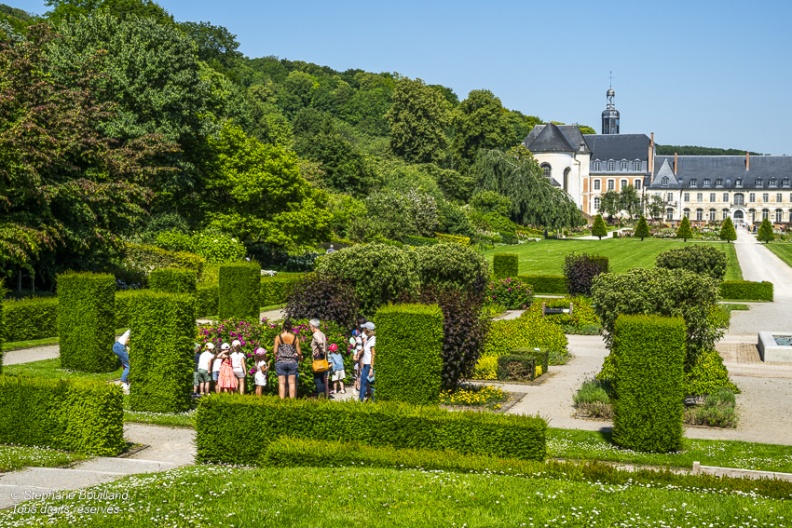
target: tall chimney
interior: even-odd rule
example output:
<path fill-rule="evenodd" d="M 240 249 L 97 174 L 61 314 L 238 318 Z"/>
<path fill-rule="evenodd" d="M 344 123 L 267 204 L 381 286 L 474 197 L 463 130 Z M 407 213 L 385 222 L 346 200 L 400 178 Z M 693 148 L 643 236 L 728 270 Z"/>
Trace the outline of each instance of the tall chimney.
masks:
<path fill-rule="evenodd" d="M 673 168 L 674 175 L 677 175 L 678 167 L 678 155 L 675 151 L 674 157 L 674 161 Z"/>
<path fill-rule="evenodd" d="M 654 155 L 655 147 L 654 138 L 654 134 L 652 131 L 650 138 L 650 144 L 648 154 L 648 170 L 653 177 L 654 165 Z"/>
<path fill-rule="evenodd" d="M 746 152 L 746 157 L 745 166 L 746 170 L 750 170 L 750 152 Z"/>

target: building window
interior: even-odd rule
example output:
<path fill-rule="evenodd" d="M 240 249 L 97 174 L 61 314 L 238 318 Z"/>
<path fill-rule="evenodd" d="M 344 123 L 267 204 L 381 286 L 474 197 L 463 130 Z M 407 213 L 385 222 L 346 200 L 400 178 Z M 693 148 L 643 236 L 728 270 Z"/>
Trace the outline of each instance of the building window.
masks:
<path fill-rule="evenodd" d="M 763 179 L 761 178 L 757 178 L 756 181 L 756 187 L 758 188 L 762 188 L 763 186 Z"/>
<path fill-rule="evenodd" d="M 599 212 L 601 201 L 600 197 L 595 197 L 594 200 L 594 210 Z"/>
<path fill-rule="evenodd" d="M 689 181 L 689 186 L 692 187 L 696 187 L 697 183 L 697 179 L 694 178 Z"/>
<path fill-rule="evenodd" d="M 716 180 L 716 184 L 715 182 L 716 187 L 723 187 L 723 179 L 719 178 L 717 179 Z"/>
<path fill-rule="evenodd" d="M 551 167 L 550 165 L 545 163 L 541 165 L 543 172 L 545 178 L 550 179 L 551 177 Z"/>
<path fill-rule="evenodd" d="M 620 162 L 620 170 L 623 171 L 627 171 L 628 169 L 628 162 L 625 160 L 624 160 Z"/>
<path fill-rule="evenodd" d="M 702 221 L 703 219 L 703 209 L 697 209 L 696 212 L 696 220 L 698 221 Z"/>
<path fill-rule="evenodd" d="M 762 220 L 768 219 L 769 215 L 769 211 L 767 209 L 763 209 L 762 212 Z"/>
<path fill-rule="evenodd" d="M 685 202 L 689 202 L 690 200 L 690 193 L 686 192 L 685 194 L 684 192 L 683 201 Z"/>
<path fill-rule="evenodd" d="M 634 188 L 637 190 L 640 190 L 641 188 L 641 180 L 635 180 L 634 184 Z"/>
<path fill-rule="evenodd" d="M 776 202 L 781 203 L 783 202 L 783 197 L 782 193 L 776 193 Z"/>
<path fill-rule="evenodd" d="M 724 220 L 729 217 L 729 210 L 727 209 L 723 209 L 722 214 L 722 220 Z"/>
<path fill-rule="evenodd" d="M 673 193 L 667 193 L 667 202 L 673 202 Z"/>
<path fill-rule="evenodd" d="M 599 161 L 595 161 L 593 164 L 593 170 L 596 171 L 600 171 L 601 169 L 601 162 Z"/>
<path fill-rule="evenodd" d="M 666 186 L 669 184 L 669 178 L 665 176 L 661 179 L 661 185 Z"/>
<path fill-rule="evenodd" d="M 716 200 L 716 194 L 714 193 L 710 193 L 709 200 L 711 202 L 715 202 Z"/>
<path fill-rule="evenodd" d="M 775 222 L 777 223 L 781 223 L 783 220 L 783 214 L 782 210 L 779 209 L 775 211 Z"/>
<path fill-rule="evenodd" d="M 792 210 L 790 210 L 789 213 L 789 220 L 788 220 L 791 224 L 792 222 Z"/>
<path fill-rule="evenodd" d="M 698 202 L 702 202 L 703 200 L 703 193 L 697 193 L 696 197 L 696 201 Z"/>
<path fill-rule="evenodd" d="M 756 212 L 754 209 L 750 209 L 749 212 L 751 216 L 751 223 L 755 223 L 756 219 Z"/>
<path fill-rule="evenodd" d="M 762 201 L 765 202 L 769 202 L 769 193 L 763 193 L 762 196 Z"/>
<path fill-rule="evenodd" d="M 637 160 L 633 162 L 633 169 L 636 171 L 640 171 L 641 169 L 641 161 Z"/>
<path fill-rule="evenodd" d="M 740 179 L 736 179 L 735 182 L 735 187 L 738 188 L 742 188 L 742 180 Z"/>
<path fill-rule="evenodd" d="M 775 178 L 771 178 L 769 181 L 769 187 L 772 188 L 776 188 L 777 186 L 777 179 Z"/>
<path fill-rule="evenodd" d="M 601 188 L 601 182 L 599 179 L 595 179 L 594 181 L 593 179 L 593 189 L 596 190 L 600 190 Z"/>
<path fill-rule="evenodd" d="M 741 193 L 736 193 L 734 196 L 734 205 L 744 205 L 744 195 Z"/>
<path fill-rule="evenodd" d="M 673 220 L 674 210 L 671 208 L 667 208 L 666 211 L 666 219 L 670 221 L 671 220 Z"/>
<path fill-rule="evenodd" d="M 705 178 L 703 181 L 703 187 L 707 188 L 710 187 L 711 183 L 711 181 L 709 178 Z"/>
<path fill-rule="evenodd" d="M 615 171 L 615 162 L 613 161 L 608 161 L 607 168 L 608 171 Z"/>
<path fill-rule="evenodd" d="M 756 201 L 756 197 L 755 193 L 750 193 L 749 196 L 749 202 L 754 202 Z"/>
<path fill-rule="evenodd" d="M 565 192 L 569 192 L 569 177 L 571 170 L 570 168 L 566 168 L 563 175 L 563 188 Z"/>
<path fill-rule="evenodd" d="M 727 193 L 723 193 L 723 197 L 722 201 L 728 203 L 729 201 L 729 194 Z"/>
<path fill-rule="evenodd" d="M 710 222 L 714 222 L 716 219 L 716 210 L 714 209 L 710 209 L 709 212 L 709 220 Z"/>
<path fill-rule="evenodd" d="M 782 180 L 782 186 L 786 188 L 790 187 L 790 179 L 786 178 Z"/>
<path fill-rule="evenodd" d="M 690 218 L 690 209 L 687 209 L 687 208 L 683 210 L 683 215 L 688 218 Z"/>
<path fill-rule="evenodd" d="M 624 190 L 628 185 L 628 180 L 624 179 L 622 180 L 621 181 L 620 190 Z"/>
<path fill-rule="evenodd" d="M 609 190 L 610 191 L 615 189 L 615 181 L 611 179 L 607 181 L 607 190 Z"/>

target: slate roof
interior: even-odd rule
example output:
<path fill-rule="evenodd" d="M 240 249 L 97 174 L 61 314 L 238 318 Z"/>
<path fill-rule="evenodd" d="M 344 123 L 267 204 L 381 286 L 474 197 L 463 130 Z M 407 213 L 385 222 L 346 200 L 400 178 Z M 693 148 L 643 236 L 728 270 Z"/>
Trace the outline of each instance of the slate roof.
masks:
<path fill-rule="evenodd" d="M 538 125 L 534 127 L 524 141 L 524 145 L 532 152 L 538 153 L 545 152 L 575 152 L 576 150 L 565 136 L 557 125 L 551 123 L 544 125 Z"/>
<path fill-rule="evenodd" d="M 741 180 L 741 189 L 792 189 L 792 156 L 751 156 L 750 161 L 750 170 L 746 170 L 746 156 L 678 156 L 677 178 L 680 182 L 677 187 L 696 189 L 737 189 L 737 180 Z M 674 156 L 655 156 L 655 174 L 652 180 L 652 186 L 659 185 L 658 175 L 663 166 L 667 165 L 672 169 Z M 709 179 L 709 185 L 705 185 L 705 179 Z M 691 180 L 695 180 L 695 184 L 691 187 Z M 720 178 L 721 185 L 717 184 Z"/>
<path fill-rule="evenodd" d="M 649 136 L 642 134 L 588 134 L 583 136 L 591 151 L 591 161 L 598 160 L 604 161 L 611 160 L 636 160 L 647 161 L 650 142 Z"/>

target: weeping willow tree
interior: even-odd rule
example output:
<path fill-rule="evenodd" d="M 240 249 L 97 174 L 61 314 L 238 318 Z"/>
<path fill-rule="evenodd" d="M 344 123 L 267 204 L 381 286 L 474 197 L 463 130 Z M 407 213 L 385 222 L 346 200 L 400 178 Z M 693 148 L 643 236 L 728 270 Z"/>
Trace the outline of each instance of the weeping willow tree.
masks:
<path fill-rule="evenodd" d="M 584 223 L 580 210 L 566 192 L 561 189 L 553 187 L 529 151 L 520 145 L 505 152 L 497 150 L 480 150 L 473 169 L 479 189 L 494 191 L 509 198 L 512 203 L 510 219 L 518 224 L 540 226 L 555 229 L 580 226 Z"/>

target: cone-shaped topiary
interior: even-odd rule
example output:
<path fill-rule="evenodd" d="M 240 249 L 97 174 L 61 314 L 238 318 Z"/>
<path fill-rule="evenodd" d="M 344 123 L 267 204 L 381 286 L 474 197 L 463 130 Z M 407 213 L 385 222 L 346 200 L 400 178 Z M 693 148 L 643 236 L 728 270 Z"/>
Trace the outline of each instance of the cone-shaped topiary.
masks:
<path fill-rule="evenodd" d="M 607 227 L 604 220 L 602 216 L 598 214 L 595 218 L 592 229 L 592 234 L 597 237 L 601 240 L 603 236 L 607 236 Z"/>
<path fill-rule="evenodd" d="M 761 242 L 767 243 L 774 240 L 775 235 L 774 234 L 773 228 L 769 220 L 766 217 L 762 222 L 758 230 L 757 239 Z"/>
<path fill-rule="evenodd" d="M 719 238 L 730 243 L 735 240 L 736 240 L 737 236 L 735 228 L 733 223 L 730 217 L 727 217 L 723 222 L 721 226 L 719 234 Z"/>
<path fill-rule="evenodd" d="M 634 233 L 634 237 L 639 237 L 643 242 L 644 238 L 651 236 L 649 229 L 648 224 L 645 217 L 642 214 L 638 222 Z"/>
<path fill-rule="evenodd" d="M 690 223 L 689 218 L 685 216 L 683 216 L 682 220 L 676 232 L 676 238 L 683 238 L 683 241 L 685 241 L 689 238 L 693 238 L 693 234 Z"/>

